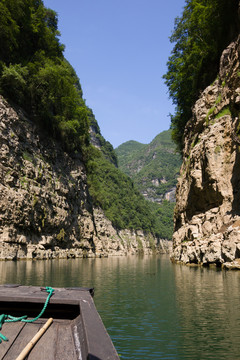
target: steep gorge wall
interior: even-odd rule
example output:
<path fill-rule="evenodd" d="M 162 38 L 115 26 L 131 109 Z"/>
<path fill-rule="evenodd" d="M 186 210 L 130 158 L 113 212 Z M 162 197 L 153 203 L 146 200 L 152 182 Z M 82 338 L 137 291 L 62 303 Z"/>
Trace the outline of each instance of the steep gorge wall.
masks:
<path fill-rule="evenodd" d="M 150 236 L 140 231 L 136 232 L 125 230 L 118 232 L 113 228 L 111 223 L 104 215 L 101 209 L 94 209 L 88 192 L 86 171 L 80 153 L 70 156 L 64 152 L 59 144 L 47 137 L 19 110 L 15 110 L 0 96 L 0 259 L 45 259 L 52 258 L 89 257 L 143 253 L 149 254 L 156 250 L 165 251 L 164 244 Z"/>
<path fill-rule="evenodd" d="M 215 264 L 230 268 L 240 268 L 240 37 L 223 52 L 220 62 L 219 76 L 213 84 L 206 88 L 193 108 L 193 116 L 186 126 L 184 137 L 185 143 L 181 173 L 178 183 L 176 198 L 177 203 L 175 211 L 175 231 L 173 237 L 173 246 L 172 261 L 196 264 Z"/>

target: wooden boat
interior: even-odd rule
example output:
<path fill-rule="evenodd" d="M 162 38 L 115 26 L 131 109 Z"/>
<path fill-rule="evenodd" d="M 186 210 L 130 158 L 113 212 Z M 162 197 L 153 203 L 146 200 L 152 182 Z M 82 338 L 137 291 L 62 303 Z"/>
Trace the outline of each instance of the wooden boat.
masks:
<path fill-rule="evenodd" d="M 0 332 L 9 339 L 0 343 L 0 359 L 7 360 L 12 360 L 17 358 L 21 352 L 39 330 L 46 322 L 49 318 L 53 318 L 53 322 L 34 346 L 26 358 L 29 360 L 77 360 L 112 360 L 119 359 L 118 355 L 97 311 L 93 301 L 93 289 L 81 288 L 54 288 L 54 292 L 50 299 L 42 316 L 37 320 L 31 323 L 25 323 L 21 321 L 8 323 L 4 322 Z M 42 310 L 48 294 L 40 287 L 13 285 L 0 285 L 0 314 L 12 315 L 18 317 L 24 315 L 28 315 L 28 319 L 35 318 Z"/>

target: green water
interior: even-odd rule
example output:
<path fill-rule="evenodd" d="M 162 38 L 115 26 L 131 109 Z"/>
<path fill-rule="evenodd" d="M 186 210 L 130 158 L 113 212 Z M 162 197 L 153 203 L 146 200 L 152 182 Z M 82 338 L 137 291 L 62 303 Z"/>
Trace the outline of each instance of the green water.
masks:
<path fill-rule="evenodd" d="M 0 262 L 1 283 L 18 283 L 30 285 L 46 285 L 58 287 L 84 286 L 95 287 L 95 303 L 100 314 L 122 359 L 146 360 L 151 359 L 219 359 L 235 360 L 240 359 L 240 272 L 228 272 L 174 265 L 169 261 L 168 256 L 164 256 L 127 257 L 100 259 L 85 259 L 42 261 Z"/>

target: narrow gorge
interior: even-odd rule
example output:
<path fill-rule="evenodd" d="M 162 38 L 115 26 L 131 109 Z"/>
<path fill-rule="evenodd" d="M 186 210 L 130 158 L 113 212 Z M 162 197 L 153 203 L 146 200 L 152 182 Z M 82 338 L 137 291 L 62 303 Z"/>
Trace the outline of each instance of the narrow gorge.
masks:
<path fill-rule="evenodd" d="M 88 189 L 86 169 L 80 152 L 71 155 L 65 152 L 60 143 L 47 136 L 46 132 L 40 129 L 19 108 L 13 109 L 5 99 L 0 96 L 0 240 L 0 259 L 4 260 L 27 259 L 40 259 L 86 257 L 100 257 L 112 255 L 121 255 L 141 253 L 149 254 L 155 251 L 166 251 L 164 241 L 155 238 L 151 235 L 139 230 L 116 230 L 101 208 L 94 207 Z"/>

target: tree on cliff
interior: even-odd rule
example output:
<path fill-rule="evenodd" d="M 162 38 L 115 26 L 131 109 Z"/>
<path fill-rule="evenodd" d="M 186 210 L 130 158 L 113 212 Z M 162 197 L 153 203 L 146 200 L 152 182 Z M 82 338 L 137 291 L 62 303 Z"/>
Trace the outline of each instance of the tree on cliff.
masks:
<path fill-rule="evenodd" d="M 215 79 L 218 71 L 219 59 L 222 51 L 239 32 L 238 9 L 238 0 L 187 0 L 181 17 L 176 18 L 173 32 L 169 40 L 175 44 L 167 64 L 168 70 L 164 77 L 169 90 L 169 94 L 176 106 L 175 110 L 175 114 L 171 116 L 172 137 L 181 152 L 183 145 L 183 134 L 186 123 L 191 117 L 191 109 L 198 97 L 201 91 Z"/>
<path fill-rule="evenodd" d="M 0 0 L 0 94 L 15 104 L 22 107 L 26 112 L 42 129 L 47 130 L 47 135 L 59 140 L 66 151 L 75 156 L 76 153 L 83 155 L 87 169 L 88 185 L 94 206 L 100 206 L 117 229 L 125 228 L 140 229 L 156 233 L 155 220 L 148 203 L 136 189 L 129 178 L 116 168 L 117 159 L 112 147 L 101 135 L 99 128 L 92 112 L 86 105 L 82 97 L 82 89 L 78 78 L 74 70 L 64 57 L 63 52 L 64 46 L 60 43 L 59 38 L 57 15 L 53 10 L 45 8 L 42 0 Z M 97 136 L 102 151 L 93 147 L 89 142 L 89 124 L 97 129 Z"/>
<path fill-rule="evenodd" d="M 19 105 L 37 122 L 53 136 L 61 140 L 65 148 L 70 151 L 81 149 L 88 144 L 89 134 L 89 122 L 87 108 L 83 99 L 81 86 L 73 68 L 66 60 L 63 55 L 64 46 L 60 43 L 58 38 L 60 34 L 57 27 L 57 15 L 53 10 L 45 8 L 41 0 L 0 0 L 0 7 L 0 91 L 5 97 Z"/>

